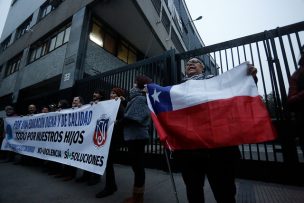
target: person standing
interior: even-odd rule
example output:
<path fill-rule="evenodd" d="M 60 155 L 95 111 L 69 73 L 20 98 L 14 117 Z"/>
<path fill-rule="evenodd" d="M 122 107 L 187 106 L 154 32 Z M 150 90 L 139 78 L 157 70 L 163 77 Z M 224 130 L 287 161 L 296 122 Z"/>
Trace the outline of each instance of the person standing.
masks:
<path fill-rule="evenodd" d="M 120 88 L 115 87 L 117 88 L 112 88 L 111 92 L 110 93 L 110 99 L 115 99 L 116 101 L 119 97 L 121 99 L 121 103 L 118 111 L 114 127 L 112 135 L 112 138 L 109 150 L 106 169 L 106 181 L 105 186 L 103 190 L 96 194 L 96 198 L 101 198 L 106 197 L 113 194 L 113 193 L 117 191 L 117 187 L 115 178 L 114 165 L 114 156 L 117 149 L 121 145 L 123 138 L 123 126 L 122 122 L 125 106 L 125 98 L 124 91 Z"/>
<path fill-rule="evenodd" d="M 124 122 L 124 139 L 128 148 L 129 157 L 131 162 L 132 169 L 134 173 L 134 177 L 133 194 L 132 196 L 124 200 L 124 203 L 139 203 L 143 202 L 144 195 L 145 177 L 144 160 L 145 146 L 148 142 L 149 138 L 149 127 L 151 122 L 150 113 L 147 103 L 146 96 L 146 89 L 145 85 L 151 83 L 152 81 L 150 78 L 144 75 L 136 77 L 134 86 L 129 93 L 130 99 L 127 105 L 125 110 L 123 124 Z"/>
<path fill-rule="evenodd" d="M 289 80 L 289 87 L 288 98 L 287 100 L 288 106 L 291 112 L 294 112 L 296 123 L 296 130 L 299 134 L 298 139 L 299 137 L 299 144 L 302 151 L 303 156 L 304 158 L 304 133 L 303 135 L 304 129 L 303 125 L 304 123 L 304 45 L 302 45 L 300 52 L 301 56 L 298 63 L 299 67 L 292 75 Z"/>
<path fill-rule="evenodd" d="M 59 177 L 63 177 L 63 181 L 69 181 L 75 178 L 76 176 L 77 168 L 69 165 L 64 165 L 63 170 L 63 174 L 60 175 L 62 176 L 56 176 Z M 81 96 L 77 96 L 73 98 L 72 104 L 72 108 L 79 108 L 83 105 L 84 101 L 82 97 Z"/>
<path fill-rule="evenodd" d="M 90 186 L 94 185 L 100 182 L 100 175 L 87 171 L 83 171 L 83 172 L 82 176 L 76 179 L 76 182 L 80 183 L 85 182 Z M 103 100 L 103 95 L 102 90 L 96 89 L 93 93 L 92 97 L 92 101 L 90 103 L 92 106 L 95 102 L 96 103 Z"/>
<path fill-rule="evenodd" d="M 190 203 L 204 202 L 204 188 L 205 176 L 207 176 L 215 198 L 218 203 L 234 203 L 235 201 L 236 190 L 235 181 L 235 171 L 237 163 L 240 158 L 240 152 L 238 146 L 234 146 L 230 147 L 224 147 L 212 149 L 207 149 L 203 148 L 190 150 L 178 150 L 174 151 L 173 155 L 177 162 L 180 166 L 183 180 L 186 186 L 187 198 Z M 192 80 L 205 80 L 214 77 L 213 75 L 206 75 L 204 72 L 204 64 L 197 58 L 191 58 L 186 65 L 186 76 L 183 81 Z M 251 74 L 257 83 L 256 75 L 257 71 L 252 65 L 248 65 L 248 74 Z"/>
<path fill-rule="evenodd" d="M 1 152 L 2 153 L 3 153 L 5 160 L 2 161 L 5 162 L 10 162 L 14 161 L 15 157 L 15 152 L 10 151 L 6 151 L 6 152 L 0 150 Z M 10 105 L 6 106 L 5 109 L 6 117 L 11 117 L 18 116 L 15 111 L 14 107 Z M 3 124 L 2 122 L 1 126 L 2 124 L 1 129 L 2 127 L 1 131 L 2 131 L 0 134 L 0 148 L 2 143 L 2 142 L 4 138 L 4 121 L 2 120 Z"/>
<path fill-rule="evenodd" d="M 56 162 L 50 162 L 48 165 L 48 175 L 53 175 L 58 178 L 60 178 L 64 176 L 64 164 L 63 164 Z M 51 111 L 61 111 L 61 110 L 70 108 L 70 106 L 68 100 L 64 99 L 62 99 L 58 101 L 57 108 L 55 104 L 52 104 L 48 107 L 50 107 Z"/>

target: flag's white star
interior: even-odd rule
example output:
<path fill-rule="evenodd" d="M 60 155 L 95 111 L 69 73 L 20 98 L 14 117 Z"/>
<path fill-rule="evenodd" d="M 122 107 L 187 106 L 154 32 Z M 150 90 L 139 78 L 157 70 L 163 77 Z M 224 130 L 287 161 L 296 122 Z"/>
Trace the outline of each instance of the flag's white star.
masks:
<path fill-rule="evenodd" d="M 159 97 L 159 96 L 161 92 L 157 92 L 155 88 L 154 91 L 154 92 L 151 96 L 154 100 L 154 104 L 155 102 L 155 101 L 160 102 Z"/>

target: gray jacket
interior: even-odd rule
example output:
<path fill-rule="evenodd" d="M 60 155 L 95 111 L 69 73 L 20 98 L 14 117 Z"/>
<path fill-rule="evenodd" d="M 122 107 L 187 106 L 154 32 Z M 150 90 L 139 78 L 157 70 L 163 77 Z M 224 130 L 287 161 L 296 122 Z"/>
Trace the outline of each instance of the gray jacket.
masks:
<path fill-rule="evenodd" d="M 137 140 L 148 139 L 149 137 L 149 128 L 151 119 L 150 116 L 150 112 L 147 103 L 145 94 L 139 89 L 137 88 L 133 88 L 130 92 L 130 100 L 127 105 L 125 109 L 124 118 L 124 140 L 126 141 L 133 140 Z"/>

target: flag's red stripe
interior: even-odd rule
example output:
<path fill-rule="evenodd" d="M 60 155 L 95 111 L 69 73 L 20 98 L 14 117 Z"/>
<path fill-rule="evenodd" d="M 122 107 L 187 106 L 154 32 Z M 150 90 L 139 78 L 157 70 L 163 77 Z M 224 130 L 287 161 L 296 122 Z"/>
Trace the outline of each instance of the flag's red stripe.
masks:
<path fill-rule="evenodd" d="M 209 148 L 213 148 L 225 146 L 230 146 L 249 143 L 255 143 L 267 141 L 275 139 L 276 136 L 268 113 L 260 97 L 239 96 L 228 99 L 218 100 L 174 111 L 161 113 L 157 115 L 153 114 L 152 117 L 161 140 L 167 142 L 172 149 L 186 149 Z"/>

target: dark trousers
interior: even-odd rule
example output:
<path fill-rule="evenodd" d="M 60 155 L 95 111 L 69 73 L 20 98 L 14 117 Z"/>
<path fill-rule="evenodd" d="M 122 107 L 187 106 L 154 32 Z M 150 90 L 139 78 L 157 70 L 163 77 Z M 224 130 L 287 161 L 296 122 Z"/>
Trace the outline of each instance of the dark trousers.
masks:
<path fill-rule="evenodd" d="M 66 176 L 75 178 L 77 170 L 77 168 L 73 166 L 68 165 L 64 165 L 63 174 Z"/>
<path fill-rule="evenodd" d="M 116 147 L 114 142 L 111 142 L 110 148 L 109 151 L 107 163 L 106 170 L 106 181 L 105 188 L 108 189 L 112 189 L 116 188 L 116 184 L 114 168 L 113 163 L 114 165 L 114 155 Z"/>
<path fill-rule="evenodd" d="M 131 162 L 132 169 L 134 173 L 134 187 L 143 187 L 145 183 L 145 175 L 144 162 L 144 158 L 145 146 L 147 142 L 147 140 L 133 140 L 131 141 L 127 141 L 128 150 L 129 154 L 129 158 Z"/>
<path fill-rule="evenodd" d="M 204 202 L 204 189 L 205 175 L 207 177 L 215 198 L 218 203 L 235 203 L 236 188 L 235 183 L 235 171 L 236 165 L 239 159 L 240 155 L 238 148 L 232 147 L 227 148 L 212 150 L 190 150 L 179 152 L 175 155 L 180 165 L 184 182 L 186 186 L 188 202 L 193 203 L 200 203 Z"/>

